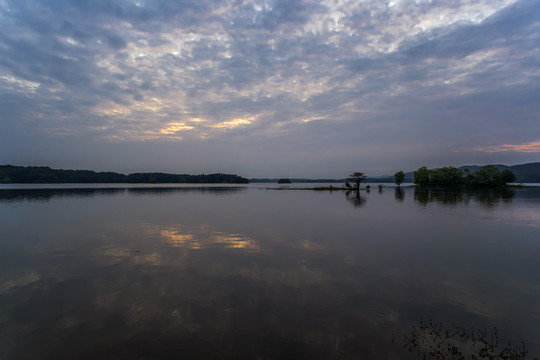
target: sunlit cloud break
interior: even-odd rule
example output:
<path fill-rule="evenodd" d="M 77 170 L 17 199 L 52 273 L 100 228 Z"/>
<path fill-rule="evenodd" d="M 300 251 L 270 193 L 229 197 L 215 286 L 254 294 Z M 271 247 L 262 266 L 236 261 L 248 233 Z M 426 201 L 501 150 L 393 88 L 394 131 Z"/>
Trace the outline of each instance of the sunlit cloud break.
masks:
<path fill-rule="evenodd" d="M 27 165 L 43 164 L 60 168 L 85 168 L 129 173 L 149 170 L 194 173 L 219 170 L 254 177 L 275 177 L 277 173 L 293 177 L 340 178 L 354 166 L 374 176 L 424 166 L 501 161 L 493 158 L 503 154 L 507 164 L 538 161 L 538 144 L 530 139 L 539 139 L 540 49 L 540 14 L 537 0 L 366 1 L 344 0 L 201 0 L 193 1 L 159 0 L 56 1 L 0 0 L 0 163 Z"/>
<path fill-rule="evenodd" d="M 535 142 L 530 142 L 522 144 L 513 145 L 511 144 L 507 144 L 495 146 L 487 147 L 479 147 L 474 149 L 474 150 L 491 153 L 500 152 L 506 152 L 510 151 L 514 152 L 531 153 L 540 152 L 540 141 L 533 141 Z"/>

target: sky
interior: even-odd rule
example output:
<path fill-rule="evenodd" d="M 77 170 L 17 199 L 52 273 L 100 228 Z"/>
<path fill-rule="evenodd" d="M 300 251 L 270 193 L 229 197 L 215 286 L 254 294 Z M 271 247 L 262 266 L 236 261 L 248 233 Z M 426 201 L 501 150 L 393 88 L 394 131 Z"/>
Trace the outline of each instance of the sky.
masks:
<path fill-rule="evenodd" d="M 224 172 L 249 177 L 289 177 L 342 178 L 357 170 L 375 176 L 427 167 L 497 164 L 509 165 L 540 161 L 540 3 L 536 0 L 192 0 L 0 0 L 0 164 L 31 165 L 128 173 L 153 171 L 194 174 Z"/>

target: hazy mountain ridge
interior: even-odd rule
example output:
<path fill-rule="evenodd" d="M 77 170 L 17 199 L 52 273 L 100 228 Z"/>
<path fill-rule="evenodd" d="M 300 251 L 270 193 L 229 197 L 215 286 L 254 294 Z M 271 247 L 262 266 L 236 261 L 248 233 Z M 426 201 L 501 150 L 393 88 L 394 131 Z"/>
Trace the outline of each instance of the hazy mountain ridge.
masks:
<path fill-rule="evenodd" d="M 540 183 L 540 162 L 536 162 L 534 163 L 529 163 L 510 166 L 499 164 L 493 165 L 501 171 L 507 169 L 513 172 L 516 177 L 516 182 L 521 183 Z M 469 165 L 465 166 L 459 167 L 459 169 L 467 169 L 472 172 L 477 170 L 483 166 L 476 165 Z"/>

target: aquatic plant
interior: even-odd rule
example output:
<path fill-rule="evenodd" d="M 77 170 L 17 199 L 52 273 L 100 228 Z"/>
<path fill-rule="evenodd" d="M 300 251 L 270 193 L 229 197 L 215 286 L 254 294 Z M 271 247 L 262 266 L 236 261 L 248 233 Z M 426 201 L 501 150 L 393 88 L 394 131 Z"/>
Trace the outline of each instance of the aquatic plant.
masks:
<path fill-rule="evenodd" d="M 413 326 L 410 335 L 405 334 L 403 347 L 410 352 L 416 352 L 419 358 L 425 359 L 448 360 L 478 360 L 482 359 L 495 360 L 527 360 L 528 352 L 524 342 L 518 345 L 512 345 L 509 340 L 506 344 L 500 344 L 498 330 L 496 327 L 488 331 L 487 329 L 469 329 L 459 326 L 454 325 L 449 328 L 443 327 L 442 323 L 435 323 L 431 320 L 428 322 L 421 321 L 418 326 Z"/>

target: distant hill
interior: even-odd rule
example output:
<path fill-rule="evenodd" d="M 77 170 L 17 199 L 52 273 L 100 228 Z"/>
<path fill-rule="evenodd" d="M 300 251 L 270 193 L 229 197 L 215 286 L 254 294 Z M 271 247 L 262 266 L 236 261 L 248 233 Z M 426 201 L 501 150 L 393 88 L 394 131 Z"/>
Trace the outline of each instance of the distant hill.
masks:
<path fill-rule="evenodd" d="M 498 164 L 494 166 L 501 171 L 507 169 L 513 172 L 516 177 L 516 183 L 540 183 L 540 162 L 534 162 L 536 163 L 531 163 L 509 166 Z M 463 166 L 459 169 L 467 169 L 472 172 L 478 170 L 482 166 L 474 165 L 469 166 Z"/>
<path fill-rule="evenodd" d="M 235 175 L 218 173 L 197 175 L 157 173 L 137 173 L 126 175 L 113 172 L 96 172 L 89 170 L 73 170 L 53 169 L 43 166 L 28 166 L 0 165 L 0 183 L 237 183 L 249 183 L 248 179 Z"/>

